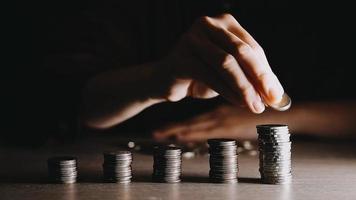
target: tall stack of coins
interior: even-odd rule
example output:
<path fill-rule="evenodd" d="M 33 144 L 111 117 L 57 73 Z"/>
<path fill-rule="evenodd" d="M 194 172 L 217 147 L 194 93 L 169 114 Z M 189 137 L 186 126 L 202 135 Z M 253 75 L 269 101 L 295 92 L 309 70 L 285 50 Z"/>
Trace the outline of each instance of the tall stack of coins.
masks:
<path fill-rule="evenodd" d="M 132 170 L 131 166 L 132 160 L 132 153 L 129 151 L 118 151 L 114 152 L 105 152 L 104 155 L 103 172 L 104 180 L 109 181 L 107 182 L 125 183 L 129 183 L 131 182 L 132 174 Z"/>
<path fill-rule="evenodd" d="M 209 175 L 211 182 L 222 183 L 234 183 L 238 182 L 237 176 L 238 170 L 237 149 L 237 145 L 235 140 L 225 139 L 208 139 L 210 157 L 209 161 L 210 165 L 210 170 Z"/>
<path fill-rule="evenodd" d="M 261 178 L 264 183 L 275 184 L 285 184 L 290 183 L 292 179 L 291 166 L 291 146 L 290 135 L 289 130 L 287 125 L 275 124 L 269 124 L 265 125 L 258 125 L 257 128 L 259 146 L 260 154 L 260 170 Z"/>
<path fill-rule="evenodd" d="M 75 183 L 77 180 L 77 174 L 78 176 L 77 169 L 77 160 L 75 157 L 67 156 L 60 156 L 58 157 L 53 157 L 48 159 L 47 161 L 48 167 L 49 177 L 53 182 L 58 183 L 64 183 L 68 184 L 71 183 Z"/>
<path fill-rule="evenodd" d="M 154 150 L 154 161 L 152 179 L 157 182 L 176 183 L 181 181 L 180 177 L 181 175 L 181 168 L 182 158 L 181 160 L 182 153 L 181 149 L 179 147 L 163 146 L 156 146 Z"/>

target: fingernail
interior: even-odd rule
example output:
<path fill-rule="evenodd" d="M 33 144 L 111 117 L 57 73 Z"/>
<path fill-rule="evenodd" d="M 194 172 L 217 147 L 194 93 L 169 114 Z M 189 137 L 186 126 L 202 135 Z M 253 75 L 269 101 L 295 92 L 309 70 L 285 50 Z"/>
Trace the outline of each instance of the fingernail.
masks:
<path fill-rule="evenodd" d="M 283 93 L 284 93 L 283 89 L 278 89 L 275 87 L 271 88 L 270 88 L 268 93 L 268 97 L 271 103 L 275 104 L 276 103 L 280 102 L 282 99 Z"/>
<path fill-rule="evenodd" d="M 265 108 L 264 104 L 260 101 L 255 101 L 254 103 L 253 101 L 253 106 L 256 113 L 262 113 L 265 109 Z"/>

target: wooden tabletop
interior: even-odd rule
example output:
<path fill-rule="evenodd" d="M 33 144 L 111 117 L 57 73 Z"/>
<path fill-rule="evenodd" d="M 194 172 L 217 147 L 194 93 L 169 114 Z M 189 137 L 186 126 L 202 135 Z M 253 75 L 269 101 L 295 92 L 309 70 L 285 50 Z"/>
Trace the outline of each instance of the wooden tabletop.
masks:
<path fill-rule="evenodd" d="M 0 200 L 47 200 L 68 199 L 72 200 L 81 199 L 89 200 L 132 199 L 147 199 L 151 200 L 166 199 L 262 199 L 279 199 L 283 200 L 292 199 L 343 199 L 356 199 L 356 144 L 351 142 L 340 142 L 336 143 L 311 141 L 307 142 L 293 142 L 292 160 L 293 168 L 293 183 L 289 185 L 270 185 L 260 183 L 258 169 L 258 156 L 243 153 L 239 155 L 239 184 L 219 184 L 209 183 L 207 178 L 209 167 L 207 156 L 200 156 L 189 159 L 183 159 L 183 169 L 182 182 L 177 184 L 153 183 L 150 178 L 152 171 L 152 158 L 150 154 L 134 153 L 133 172 L 134 177 L 132 183 L 125 185 L 110 183 L 103 183 L 101 178 L 103 157 L 101 153 L 106 150 L 118 149 L 119 140 L 100 137 L 102 138 L 90 138 L 68 145 L 50 144 L 44 147 L 33 150 L 21 148 L 0 148 Z M 47 176 L 46 159 L 51 156 L 60 154 L 73 155 L 78 156 L 80 179 L 78 183 L 69 185 L 48 183 Z"/>

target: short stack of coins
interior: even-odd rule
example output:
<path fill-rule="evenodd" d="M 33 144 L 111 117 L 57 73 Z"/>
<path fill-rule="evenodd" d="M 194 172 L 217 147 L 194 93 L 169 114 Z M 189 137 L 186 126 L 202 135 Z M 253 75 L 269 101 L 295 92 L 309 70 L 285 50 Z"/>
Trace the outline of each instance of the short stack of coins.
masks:
<path fill-rule="evenodd" d="M 292 179 L 291 166 L 291 146 L 290 135 L 289 130 L 287 125 L 275 124 L 268 124 L 266 125 L 259 125 L 255 128 L 257 128 L 259 147 L 260 155 L 259 153 L 260 162 L 260 166 L 259 170 L 261 175 L 262 182 L 270 184 L 286 184 L 290 183 Z"/>
<path fill-rule="evenodd" d="M 209 160 L 210 166 L 209 177 L 211 182 L 218 183 L 237 183 L 238 181 L 237 177 L 238 171 L 237 147 L 236 141 L 228 139 L 208 139 L 210 159 Z"/>
<path fill-rule="evenodd" d="M 116 151 L 114 152 L 105 152 L 104 155 L 103 172 L 104 180 L 108 182 L 123 183 L 129 183 L 131 182 L 132 174 L 132 170 L 131 166 L 132 160 L 132 153 L 129 151 Z"/>
<path fill-rule="evenodd" d="M 182 161 L 182 152 L 180 148 L 179 147 L 163 146 L 156 146 L 154 149 L 154 157 L 153 172 L 152 177 L 153 181 L 160 182 L 173 183 L 177 183 L 181 181 L 180 177 L 181 175 L 182 169 L 181 165 Z"/>
<path fill-rule="evenodd" d="M 77 160 L 75 157 L 67 156 L 57 156 L 59 157 L 54 157 L 50 158 L 47 160 L 49 176 L 52 182 L 59 183 L 66 183 L 64 184 L 75 183 L 77 180 L 77 174 L 78 176 L 77 169 Z"/>

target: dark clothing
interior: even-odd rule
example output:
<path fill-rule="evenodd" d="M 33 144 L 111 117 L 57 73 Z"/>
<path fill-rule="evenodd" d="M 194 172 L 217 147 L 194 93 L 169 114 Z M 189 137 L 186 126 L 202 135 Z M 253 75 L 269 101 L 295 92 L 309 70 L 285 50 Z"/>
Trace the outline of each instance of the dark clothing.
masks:
<path fill-rule="evenodd" d="M 45 138 L 49 135 L 73 135 L 78 127 L 77 115 L 80 104 L 81 89 L 89 78 L 105 70 L 158 60 L 167 54 L 181 36 L 199 16 L 208 15 L 212 16 L 225 12 L 231 13 L 255 38 L 265 50 L 271 66 L 294 101 L 305 101 L 333 99 L 354 99 L 356 95 L 353 88 L 355 84 L 354 74 L 355 60 L 353 56 L 355 44 L 355 30 L 353 29 L 355 14 L 349 10 L 353 7 L 339 2 L 329 5 L 323 1 L 281 1 L 256 0 L 250 1 L 192 0 L 176 0 L 124 1 L 116 0 L 114 1 L 100 1 L 60 3 L 49 3 L 29 6 L 23 14 L 28 14 L 32 21 L 30 37 L 32 62 L 19 65 L 11 83 L 13 94 L 15 100 L 10 102 L 11 108 L 6 111 L 10 117 L 10 132 L 20 132 L 26 143 L 30 138 L 38 142 L 38 136 Z M 203 102 L 186 100 L 181 103 L 160 105 L 150 109 L 120 126 L 136 124 L 134 131 L 148 130 L 159 124 L 178 118 L 184 118 L 201 110 L 206 110 L 221 100 L 215 100 Z M 6 135 L 13 135 L 6 131 Z"/>

